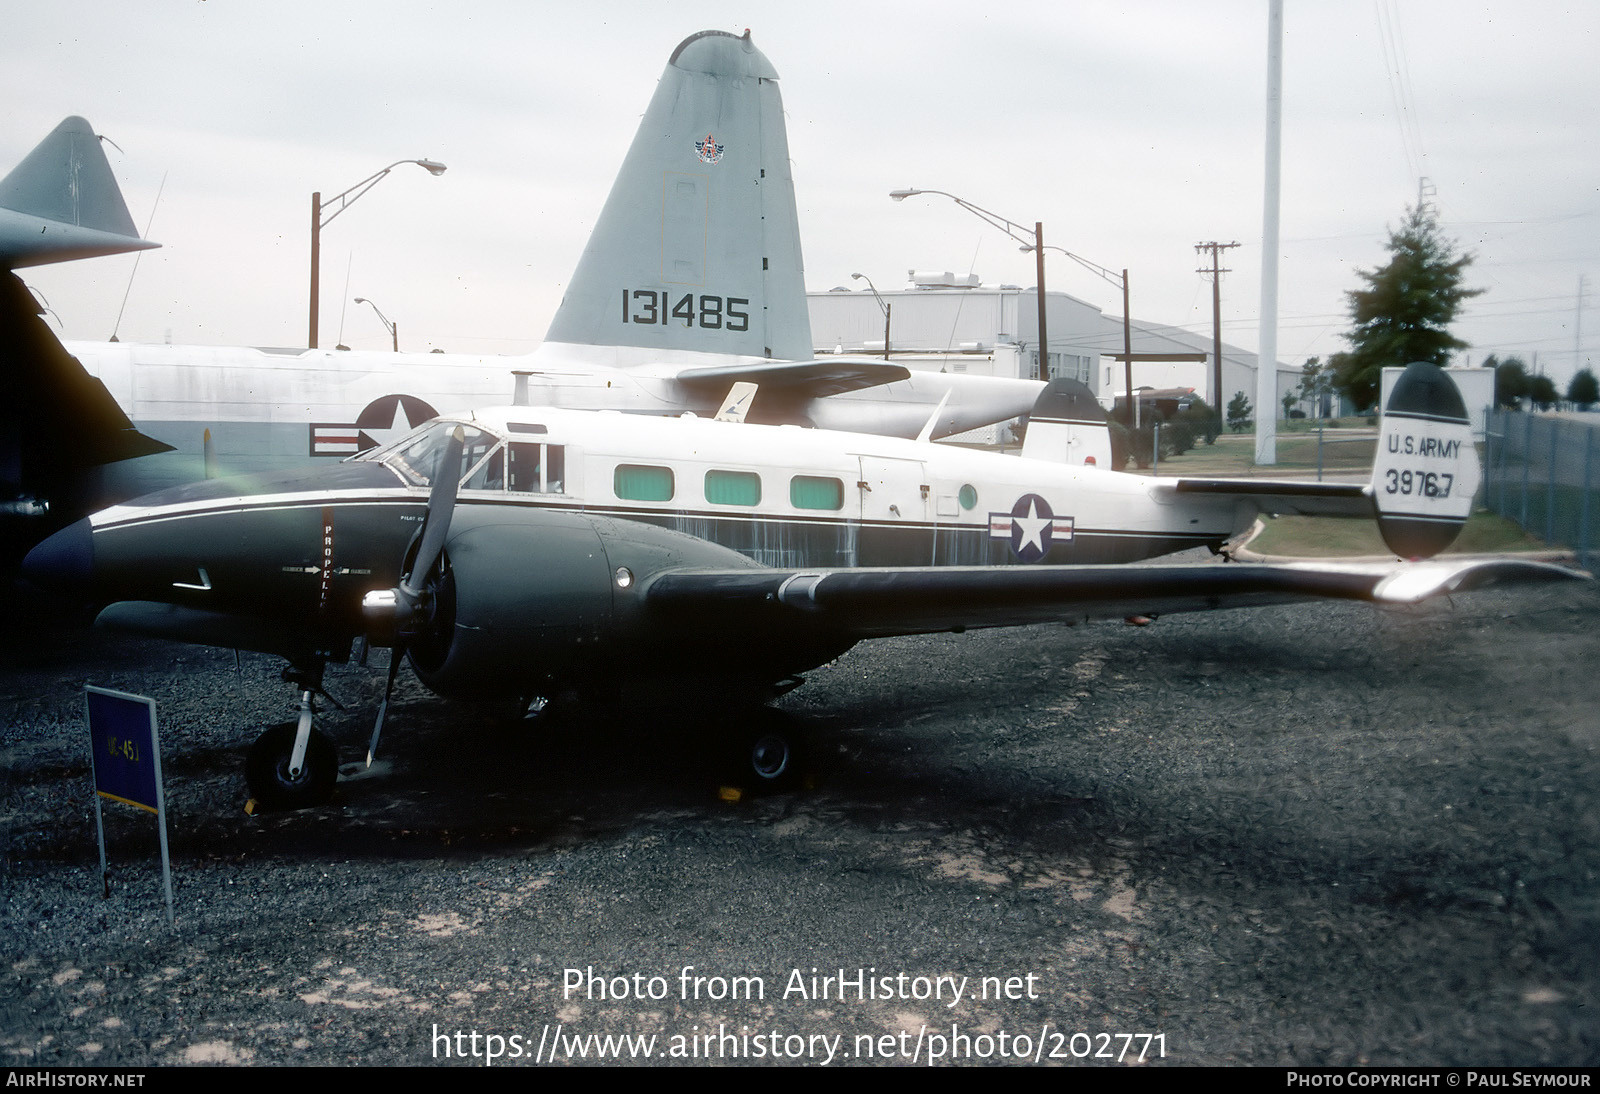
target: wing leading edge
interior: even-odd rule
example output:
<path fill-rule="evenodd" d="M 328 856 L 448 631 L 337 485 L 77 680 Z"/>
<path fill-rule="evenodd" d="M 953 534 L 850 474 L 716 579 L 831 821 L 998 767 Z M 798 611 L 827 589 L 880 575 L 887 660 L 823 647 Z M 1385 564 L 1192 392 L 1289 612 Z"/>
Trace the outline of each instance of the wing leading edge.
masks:
<path fill-rule="evenodd" d="M 1403 564 L 1311 563 L 1287 565 L 1119 566 L 741 571 L 680 571 L 663 573 L 651 582 L 646 595 L 651 611 L 713 627 L 718 616 L 743 620 L 762 610 L 857 639 L 1058 621 L 1071 622 L 1332 599 L 1402 605 L 1491 585 L 1540 583 L 1583 578 L 1587 575 L 1547 563 L 1501 558 Z"/>

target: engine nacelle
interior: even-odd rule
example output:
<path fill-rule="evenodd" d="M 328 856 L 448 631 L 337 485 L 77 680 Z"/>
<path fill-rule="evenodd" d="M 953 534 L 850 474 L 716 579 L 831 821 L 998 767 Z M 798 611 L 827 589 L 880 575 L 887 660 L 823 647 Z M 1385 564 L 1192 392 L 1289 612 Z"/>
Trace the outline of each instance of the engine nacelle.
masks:
<path fill-rule="evenodd" d="M 578 514 L 511 508 L 458 509 L 445 549 L 446 571 L 437 587 L 429 622 L 409 644 L 412 663 L 425 685 L 441 695 L 512 698 L 542 693 L 549 681 L 588 682 L 639 670 L 638 654 L 669 636 L 652 633 L 643 602 L 642 587 L 656 572 L 687 566 L 732 569 L 756 566 L 750 559 L 707 541 L 646 524 Z"/>

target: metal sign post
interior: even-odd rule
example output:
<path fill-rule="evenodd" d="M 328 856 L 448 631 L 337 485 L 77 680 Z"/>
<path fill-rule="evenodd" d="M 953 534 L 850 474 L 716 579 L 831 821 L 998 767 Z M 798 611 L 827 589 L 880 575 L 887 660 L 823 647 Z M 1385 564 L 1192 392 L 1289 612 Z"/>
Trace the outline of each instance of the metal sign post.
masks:
<path fill-rule="evenodd" d="M 103 892 L 109 898 L 109 880 L 101 798 L 108 798 L 151 812 L 157 816 L 168 924 L 174 925 L 173 899 L 157 723 L 154 699 L 88 686 L 85 697 L 92 766 L 96 789 L 95 805 Z"/>

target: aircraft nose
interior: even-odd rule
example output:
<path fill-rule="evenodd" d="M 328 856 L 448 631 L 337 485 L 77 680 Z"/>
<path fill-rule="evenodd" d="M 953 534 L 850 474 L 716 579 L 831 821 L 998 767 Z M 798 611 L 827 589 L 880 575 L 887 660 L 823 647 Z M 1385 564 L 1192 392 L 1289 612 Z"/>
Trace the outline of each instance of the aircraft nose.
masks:
<path fill-rule="evenodd" d="M 34 547 L 23 560 L 22 569 L 24 576 L 42 585 L 63 589 L 83 588 L 88 585 L 93 573 L 94 551 L 90 519 L 84 518 L 56 532 Z"/>

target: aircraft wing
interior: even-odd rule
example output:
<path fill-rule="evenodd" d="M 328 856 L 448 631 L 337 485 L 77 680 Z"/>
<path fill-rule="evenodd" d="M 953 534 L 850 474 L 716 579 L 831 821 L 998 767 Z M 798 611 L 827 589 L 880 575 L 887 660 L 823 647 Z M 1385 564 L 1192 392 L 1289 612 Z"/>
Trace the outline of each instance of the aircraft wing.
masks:
<path fill-rule="evenodd" d="M 748 622 L 753 613 L 765 612 L 774 625 L 806 621 L 816 628 L 858 639 L 1059 621 L 1071 622 L 1331 599 L 1405 605 L 1456 592 L 1502 584 L 1539 583 L 1588 577 L 1557 565 L 1510 558 L 1397 563 L 1216 564 L 1195 566 L 1059 566 L 978 568 L 956 567 L 896 569 L 685 571 L 665 572 L 652 581 L 646 593 L 651 611 L 706 628 L 722 620 Z"/>
<path fill-rule="evenodd" d="M 1258 512 L 1282 515 L 1330 516 L 1373 518 L 1378 514 L 1368 482 L 1299 482 L 1291 480 L 1243 479 L 1198 479 L 1180 478 L 1158 485 L 1155 490 L 1181 495 L 1197 494 L 1230 496 L 1247 503 Z"/>
<path fill-rule="evenodd" d="M 733 382 L 755 383 L 764 391 L 781 393 L 785 398 L 817 398 L 879 386 L 908 379 L 910 369 L 877 359 L 838 357 L 810 361 L 693 367 L 681 371 L 673 378 L 691 388 L 701 388 L 720 400 Z"/>

